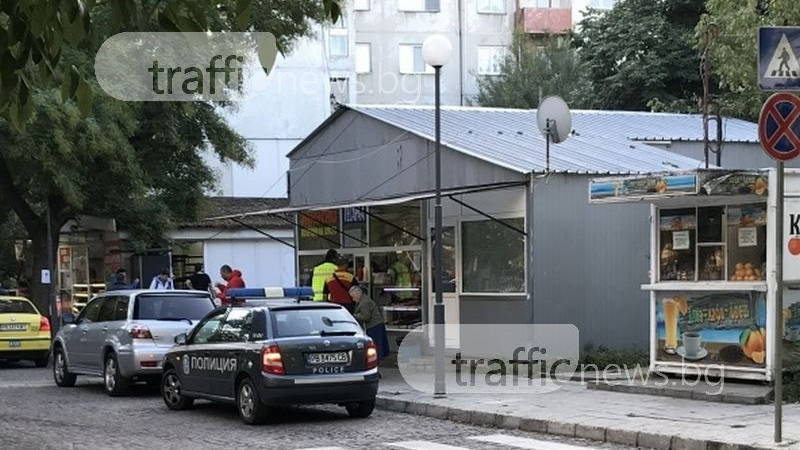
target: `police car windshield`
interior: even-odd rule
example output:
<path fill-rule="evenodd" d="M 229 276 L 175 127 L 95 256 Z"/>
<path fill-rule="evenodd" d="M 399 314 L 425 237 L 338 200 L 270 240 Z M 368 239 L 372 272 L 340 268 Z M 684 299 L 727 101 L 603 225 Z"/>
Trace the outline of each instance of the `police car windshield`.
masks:
<path fill-rule="evenodd" d="M 278 338 L 285 337 L 340 335 L 354 335 L 360 333 L 360 327 L 345 309 L 337 308 L 305 308 L 273 310 L 272 315 L 274 337 Z"/>
<path fill-rule="evenodd" d="M 133 320 L 174 320 L 178 321 L 188 319 L 193 320 L 197 320 L 203 317 L 215 307 L 209 297 L 200 295 L 170 295 L 144 294 L 137 297 L 134 309 Z"/>

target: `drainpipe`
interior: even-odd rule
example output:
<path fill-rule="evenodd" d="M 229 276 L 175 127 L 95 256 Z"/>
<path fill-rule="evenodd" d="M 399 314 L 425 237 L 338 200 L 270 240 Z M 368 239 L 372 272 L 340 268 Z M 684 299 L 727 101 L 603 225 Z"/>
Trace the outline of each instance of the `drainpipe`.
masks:
<path fill-rule="evenodd" d="M 459 75 L 459 105 L 464 106 L 464 54 L 463 31 L 463 19 L 462 15 L 463 11 L 463 0 L 458 0 L 457 4 L 458 10 L 458 29 Z"/>

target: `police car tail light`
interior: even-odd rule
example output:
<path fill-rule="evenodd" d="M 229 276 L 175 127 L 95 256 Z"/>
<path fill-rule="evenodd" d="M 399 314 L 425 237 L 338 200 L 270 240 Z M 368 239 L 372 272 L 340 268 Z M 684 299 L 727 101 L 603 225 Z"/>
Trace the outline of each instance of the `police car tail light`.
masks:
<path fill-rule="evenodd" d="M 378 367 L 378 355 L 377 348 L 374 342 L 370 342 L 367 347 L 366 354 L 366 359 L 367 369 L 372 369 Z"/>
<path fill-rule="evenodd" d="M 276 374 L 283 374 L 285 373 L 282 361 L 280 350 L 277 345 L 269 345 L 271 346 L 264 347 L 262 351 L 262 371 L 267 373 Z"/>
<path fill-rule="evenodd" d="M 43 316 L 40 319 L 39 330 L 40 332 L 51 331 L 51 328 L 50 324 L 49 319 Z"/>
<path fill-rule="evenodd" d="M 129 329 L 129 333 L 132 339 L 153 339 L 150 330 L 145 326 L 138 325 L 134 325 Z"/>

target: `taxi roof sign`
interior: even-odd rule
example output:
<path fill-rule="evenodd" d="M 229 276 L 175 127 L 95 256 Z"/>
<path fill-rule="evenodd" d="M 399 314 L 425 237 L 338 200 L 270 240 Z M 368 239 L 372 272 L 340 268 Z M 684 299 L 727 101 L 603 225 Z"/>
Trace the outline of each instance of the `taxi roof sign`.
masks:
<path fill-rule="evenodd" d="M 758 81 L 760 89 L 776 91 L 800 89 L 800 27 L 760 27 L 758 34 Z"/>

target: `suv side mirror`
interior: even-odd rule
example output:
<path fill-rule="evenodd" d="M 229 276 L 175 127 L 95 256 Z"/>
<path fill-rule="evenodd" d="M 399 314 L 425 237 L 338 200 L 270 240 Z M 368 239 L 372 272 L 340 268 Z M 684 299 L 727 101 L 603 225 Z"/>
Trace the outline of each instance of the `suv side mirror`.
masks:
<path fill-rule="evenodd" d="M 75 322 L 75 316 L 70 313 L 66 313 L 61 316 L 63 324 L 74 324 Z"/>
<path fill-rule="evenodd" d="M 186 333 L 181 333 L 174 336 L 174 340 L 175 344 L 180 345 L 186 345 L 187 335 Z"/>

